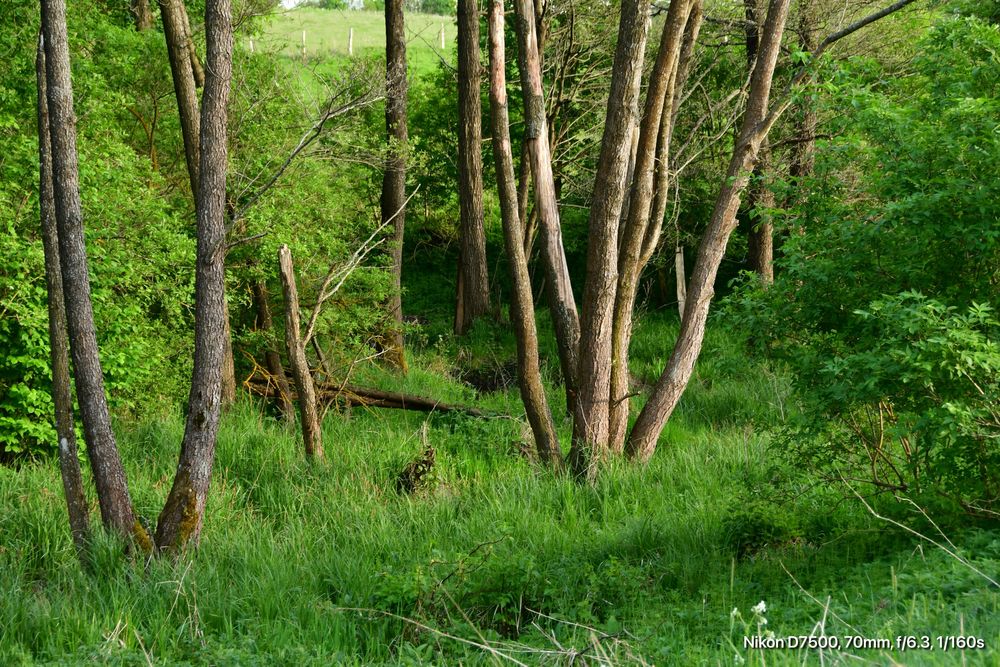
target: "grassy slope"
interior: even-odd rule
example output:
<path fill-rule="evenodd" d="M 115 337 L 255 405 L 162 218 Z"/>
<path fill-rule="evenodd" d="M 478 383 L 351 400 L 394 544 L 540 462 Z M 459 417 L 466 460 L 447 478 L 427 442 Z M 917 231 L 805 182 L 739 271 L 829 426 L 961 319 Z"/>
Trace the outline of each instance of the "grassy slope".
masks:
<path fill-rule="evenodd" d="M 622 665 L 640 655 L 657 664 L 732 664 L 744 629 L 731 630 L 733 607 L 749 620 L 751 606 L 765 599 L 770 629 L 780 634 L 807 634 L 825 617 L 826 633 L 892 638 L 899 634 L 976 634 L 993 650 L 970 658 L 972 664 L 996 664 L 1000 633 L 997 599 L 978 577 L 934 548 L 918 548 L 820 488 L 799 488 L 774 466 L 765 435 L 751 424 L 776 424 L 787 407 L 782 380 L 743 360 L 738 346 L 717 335 L 710 337 L 704 363 L 654 462 L 644 469 L 613 465 L 593 489 L 551 477 L 518 454 L 523 438 L 519 421 L 430 417 L 429 441 L 438 451 L 437 475 L 431 488 L 412 498 L 395 493 L 394 476 L 420 449 L 421 414 L 357 410 L 349 417 L 331 415 L 324 423 L 329 463 L 311 470 L 303 463 L 297 438 L 247 404 L 224 422 L 202 548 L 191 561 L 127 565 L 112 542 L 98 544 L 91 575 L 80 570 L 69 542 L 56 463 L 0 472 L 0 664 L 76 662 L 85 658 L 121 664 L 145 664 L 144 650 L 166 663 L 267 664 L 490 662 L 486 652 L 383 615 L 345 609 L 372 608 L 410 618 L 468 641 L 516 642 L 523 662 L 558 662 L 541 650 L 587 649 L 591 634 L 577 623 L 623 638 L 628 645 L 603 644 Z M 183 425 L 180 418 L 121 428 L 123 453 L 139 512 L 154 517 L 167 488 Z M 471 390 L 444 375 L 451 356 L 428 350 L 416 356 L 417 369 L 407 388 L 452 400 L 474 400 Z M 989 573 L 1000 568 L 1000 541 L 985 531 L 957 535 L 964 554 Z M 643 325 L 637 347 L 646 364 L 672 335 L 671 325 L 654 321 Z M 743 651 L 738 652 L 753 664 L 800 664 L 804 653 Z M 906 664 L 954 664 L 957 654 L 907 653 Z M 516 394 L 508 391 L 482 402 L 491 408 L 517 410 Z M 889 658 L 879 651 L 850 651 L 881 664 Z"/>
<path fill-rule="evenodd" d="M 283 13 L 270 22 L 264 35 L 255 40 L 255 47 L 275 51 L 287 56 L 300 56 L 302 32 L 306 32 L 306 50 L 309 57 L 347 56 L 349 29 L 354 28 L 354 54 L 360 56 L 385 51 L 384 15 L 380 12 L 300 8 Z M 455 49 L 456 29 L 454 17 L 407 13 L 405 17 L 408 63 L 413 73 L 420 74 L 432 69 L 443 58 L 448 59 Z M 439 33 L 443 25 L 445 33 L 445 48 L 441 50 Z"/>

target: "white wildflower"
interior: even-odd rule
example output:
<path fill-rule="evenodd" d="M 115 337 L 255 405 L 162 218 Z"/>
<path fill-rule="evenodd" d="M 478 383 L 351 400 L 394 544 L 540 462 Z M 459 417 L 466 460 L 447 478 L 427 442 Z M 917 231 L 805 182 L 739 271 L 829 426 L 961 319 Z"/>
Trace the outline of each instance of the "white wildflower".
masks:
<path fill-rule="evenodd" d="M 762 600 L 756 605 L 751 609 L 754 614 L 763 615 L 767 610 L 765 602 Z"/>
<path fill-rule="evenodd" d="M 731 612 L 730 615 L 731 619 L 736 619 L 740 614 L 738 608 L 734 607 Z"/>

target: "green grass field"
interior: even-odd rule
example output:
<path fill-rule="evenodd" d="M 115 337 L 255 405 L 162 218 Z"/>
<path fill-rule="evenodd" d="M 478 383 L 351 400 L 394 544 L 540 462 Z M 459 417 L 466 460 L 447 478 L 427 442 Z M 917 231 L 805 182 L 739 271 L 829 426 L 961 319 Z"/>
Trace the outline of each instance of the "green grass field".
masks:
<path fill-rule="evenodd" d="M 317 665 L 340 664 L 536 664 L 779 665 L 820 664 L 818 651 L 744 649 L 746 634 L 857 636 L 894 642 L 898 635 L 973 635 L 986 641 L 987 651 L 913 651 L 855 648 L 823 652 L 823 664 L 1000 665 L 998 596 L 979 575 L 938 548 L 894 530 L 829 488 L 805 484 L 775 458 L 771 435 L 789 412 L 787 382 L 764 367 L 746 362 L 739 343 L 711 334 L 696 377 L 650 466 L 611 465 L 593 487 L 554 477 L 523 457 L 524 427 L 519 419 L 486 419 L 380 410 L 327 415 L 324 431 L 328 462 L 312 468 L 304 462 L 299 438 L 251 403 L 241 404 L 224 420 L 201 548 L 192 559 L 130 563 L 114 540 L 99 539 L 88 569 L 81 569 L 70 544 L 56 463 L 0 472 L 0 664 L 110 664 Z M 184 426 L 180 416 L 119 427 L 121 446 L 138 511 L 153 518 L 168 488 Z M 406 390 L 520 415 L 515 389 L 477 399 L 472 389 L 453 378 L 454 349 L 427 348 L 416 353 Z M 950 535 L 959 556 L 993 577 L 1000 568 L 1000 542 L 993 533 L 967 529 Z M 424 421 L 438 460 L 430 484 L 413 496 L 397 493 L 395 477 L 421 450 Z M 655 317 L 641 323 L 636 344 L 640 365 L 650 370 L 677 328 Z M 480 326 L 462 345 L 506 351 L 511 341 L 500 327 Z M 364 382 L 387 383 L 392 379 L 371 370 Z M 751 611 L 762 600 L 767 612 Z"/>
<path fill-rule="evenodd" d="M 384 15 L 380 12 L 302 8 L 278 13 L 266 26 L 264 35 L 255 40 L 255 47 L 278 52 L 288 57 L 302 58 L 302 35 L 304 30 L 307 58 L 348 57 L 348 37 L 353 28 L 353 55 L 360 56 L 381 52 L 384 56 L 385 42 Z M 454 17 L 422 14 L 413 12 L 405 15 L 408 63 L 413 73 L 423 73 L 442 60 L 451 61 L 455 50 L 456 29 Z M 444 29 L 444 48 L 441 47 L 441 33 Z"/>

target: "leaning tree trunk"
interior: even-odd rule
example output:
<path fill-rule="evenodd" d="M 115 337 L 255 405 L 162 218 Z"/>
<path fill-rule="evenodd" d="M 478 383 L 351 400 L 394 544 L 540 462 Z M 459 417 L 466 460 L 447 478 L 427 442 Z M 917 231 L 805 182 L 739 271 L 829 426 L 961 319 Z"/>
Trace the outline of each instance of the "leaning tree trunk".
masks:
<path fill-rule="evenodd" d="M 632 319 L 639 277 L 644 266 L 643 245 L 650 227 L 661 225 L 660 219 L 651 218 L 657 164 L 659 160 L 662 174 L 669 156 L 670 123 L 672 118 L 670 112 L 674 95 L 674 81 L 692 0 L 672 0 L 664 25 L 657 58 L 647 87 L 645 108 L 639 130 L 633 179 L 618 255 L 617 287 L 614 304 L 611 349 L 612 360 L 609 397 L 608 442 L 610 451 L 621 452 L 624 445 L 629 413 L 629 373 L 628 350 L 632 332 Z M 667 187 L 660 187 L 656 194 L 665 194 Z"/>
<path fill-rule="evenodd" d="M 182 2 L 181 6 L 184 28 L 187 38 L 187 42 L 190 64 L 195 83 L 198 88 L 204 88 L 205 76 L 204 70 L 199 59 L 194 39 L 194 34 L 192 30 L 186 6 Z"/>
<path fill-rule="evenodd" d="M 546 273 L 546 283 L 548 302 L 554 326 L 566 393 L 567 408 L 571 413 L 576 402 L 577 360 L 580 332 L 580 323 L 563 246 L 546 119 L 535 9 L 532 0 L 515 0 L 516 17 L 515 30 L 518 40 L 518 58 L 525 117 L 524 139 L 530 163 L 530 171 L 534 181 L 535 200 L 542 240 L 542 258 Z"/>
<path fill-rule="evenodd" d="M 193 373 L 184 438 L 173 484 L 157 524 L 156 545 L 160 550 L 175 551 L 197 543 L 200 536 L 212 470 L 221 409 L 221 381 L 224 358 L 223 334 L 225 330 L 225 202 L 227 167 L 227 111 L 232 73 L 233 37 L 230 0 L 207 0 L 205 12 L 208 74 L 206 80 L 201 119 L 198 197 L 196 201 L 197 221 L 197 240 L 195 298 L 195 348 Z"/>
<path fill-rule="evenodd" d="M 624 0 L 622 5 L 611 87 L 589 219 L 587 274 L 584 293 L 577 375 L 578 394 L 574 409 L 572 450 L 569 457 L 575 476 L 590 478 L 596 473 L 596 464 L 607 451 L 610 391 L 612 323 L 616 289 L 618 245 L 618 225 L 627 184 L 626 179 L 650 17 L 647 4 L 638 0 Z"/>
<path fill-rule="evenodd" d="M 145 529 L 136 521 L 126 479 L 112 429 L 99 356 L 90 291 L 79 184 L 76 142 L 76 132 L 67 30 L 65 0 L 43 0 L 41 4 L 44 42 L 47 95 L 52 161 L 52 176 L 66 314 L 77 394 L 87 447 L 104 525 L 124 536 L 134 537 L 142 548 L 150 547 Z"/>
<path fill-rule="evenodd" d="M 552 416 L 544 391 L 540 371 L 533 299 L 521 224 L 518 214 L 518 200 L 515 186 L 506 93 L 503 0 L 491 0 L 489 14 L 490 94 L 493 133 L 492 137 L 499 195 L 506 247 L 512 282 L 512 299 L 511 316 L 518 348 L 518 379 L 522 398 L 540 459 L 555 469 L 561 468 L 562 457 Z"/>
<path fill-rule="evenodd" d="M 391 250 L 393 283 L 389 301 L 389 309 L 393 324 L 386 356 L 389 363 L 405 373 L 407 369 L 402 331 L 401 277 L 405 220 L 405 197 L 406 153 L 408 140 L 406 99 L 407 93 L 406 43 L 404 31 L 403 0 L 386 0 L 385 7 L 386 51 L 386 93 L 385 112 L 389 151 L 383 178 L 381 200 L 381 217 L 383 224 L 391 219 L 394 231 Z"/>
<path fill-rule="evenodd" d="M 285 304 L 285 335 L 287 351 L 297 391 L 306 458 L 320 460 L 324 457 L 321 426 L 317 406 L 316 392 L 313 378 L 310 372 L 301 335 L 298 294 L 291 253 L 287 245 L 282 245 L 279 251 L 279 261 Z"/>
<path fill-rule="evenodd" d="M 770 214 L 766 210 L 774 207 L 774 197 L 765 180 L 770 160 L 770 152 L 766 138 L 762 142 L 751 183 L 748 189 L 747 206 L 751 226 L 748 236 L 748 262 L 750 269 L 756 273 L 765 287 L 773 283 L 773 227 Z M 748 68 L 752 72 L 758 56 L 763 7 L 763 0 L 744 0 L 745 8 L 746 53 Z"/>
<path fill-rule="evenodd" d="M 459 335 L 466 333 L 473 320 L 488 313 L 490 306 L 483 209 L 481 105 L 480 98 L 481 70 L 479 44 L 479 17 L 478 0 L 458 0 L 458 104 L 459 108 L 458 155 L 458 177 L 460 212 L 458 279 L 454 331 Z"/>
<path fill-rule="evenodd" d="M 46 92 L 45 59 L 42 40 L 40 35 L 36 59 L 36 73 L 38 93 L 37 109 L 39 150 L 39 197 L 48 301 L 50 355 L 52 370 L 52 387 L 61 476 L 67 505 L 72 538 L 79 553 L 84 552 L 89 532 L 89 511 L 83 485 L 74 428 L 69 360 L 69 342 L 66 327 L 66 317 L 62 275 L 60 266 L 58 236 L 52 178 L 51 144 Z"/>
<path fill-rule="evenodd" d="M 267 346 L 265 356 L 267 367 L 277 389 L 281 412 L 287 422 L 294 422 L 294 406 L 291 398 L 292 394 L 278 348 L 274 339 L 274 329 L 273 320 L 268 300 L 267 290 L 263 280 L 255 280 L 252 285 L 253 296 L 257 313 L 258 328 L 265 334 Z"/>
<path fill-rule="evenodd" d="M 683 321 L 672 355 L 646 405 L 640 414 L 626 444 L 626 451 L 631 457 L 646 461 L 653 454 L 659 435 L 678 402 L 690 378 L 703 341 L 705 325 L 714 288 L 714 281 L 729 238 L 736 226 L 736 214 L 761 144 L 770 128 L 767 111 L 774 71 L 779 53 L 790 0 L 771 0 L 763 29 L 759 53 L 752 77 L 746 112 L 727 172 L 707 228 L 704 233 L 689 286 Z"/>

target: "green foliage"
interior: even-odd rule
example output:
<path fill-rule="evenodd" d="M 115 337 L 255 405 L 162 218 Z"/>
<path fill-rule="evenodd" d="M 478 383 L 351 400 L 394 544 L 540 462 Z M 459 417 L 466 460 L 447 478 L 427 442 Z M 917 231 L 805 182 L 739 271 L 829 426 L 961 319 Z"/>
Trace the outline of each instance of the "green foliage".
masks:
<path fill-rule="evenodd" d="M 1000 172 L 1000 108 L 996 94 L 1000 81 L 1000 30 L 975 19 L 960 18 L 944 21 L 928 35 L 915 62 L 918 75 L 888 84 L 867 65 L 846 68 L 836 81 L 833 111 L 840 109 L 843 136 L 824 145 L 814 178 L 792 186 L 809 192 L 786 215 L 789 232 L 774 287 L 764 292 L 751 280 L 729 303 L 736 325 L 750 332 L 761 348 L 790 365 L 806 406 L 799 427 L 786 443 L 824 477 L 872 482 L 875 490 L 903 492 L 933 507 L 944 503 L 976 514 L 989 513 L 1000 499 L 995 463 L 999 457 L 997 411 L 998 327 L 994 312 L 1000 269 Z"/>

